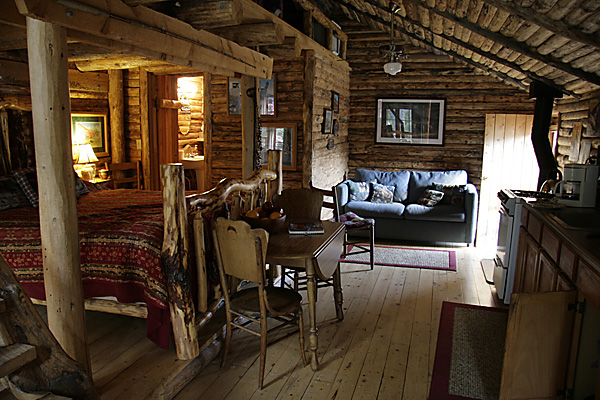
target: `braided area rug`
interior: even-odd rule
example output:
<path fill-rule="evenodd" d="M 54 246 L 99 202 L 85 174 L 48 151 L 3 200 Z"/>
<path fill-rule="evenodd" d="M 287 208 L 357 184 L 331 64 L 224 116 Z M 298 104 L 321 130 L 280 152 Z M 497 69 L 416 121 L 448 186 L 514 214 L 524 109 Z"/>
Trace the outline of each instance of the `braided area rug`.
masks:
<path fill-rule="evenodd" d="M 376 265 L 400 267 L 406 267 L 455 271 L 457 267 L 456 258 L 456 253 L 450 250 L 415 248 L 394 247 L 386 246 L 375 246 L 374 252 L 375 256 L 374 260 Z M 370 253 L 352 254 L 352 247 L 349 245 L 349 255 L 342 257 L 341 261 L 344 262 L 364 264 L 370 264 Z"/>
<path fill-rule="evenodd" d="M 508 309 L 444 302 L 442 308 L 429 400 L 498 400 L 502 369 L 505 339 L 508 314 Z"/>

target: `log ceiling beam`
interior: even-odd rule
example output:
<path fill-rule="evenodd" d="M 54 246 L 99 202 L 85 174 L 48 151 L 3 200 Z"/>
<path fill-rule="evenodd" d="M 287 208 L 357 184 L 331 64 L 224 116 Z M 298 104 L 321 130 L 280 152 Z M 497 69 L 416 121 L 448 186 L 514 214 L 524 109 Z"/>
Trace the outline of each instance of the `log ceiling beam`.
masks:
<path fill-rule="evenodd" d="M 342 41 L 346 41 L 347 37 L 346 33 L 342 31 L 340 27 L 336 24 L 327 16 L 316 6 L 309 0 L 295 0 L 293 1 L 306 11 L 310 12 L 315 20 L 328 29 L 332 30 L 336 36 Z M 311 31 L 306 34 L 310 35 Z"/>
<path fill-rule="evenodd" d="M 412 25 L 413 31 L 415 25 L 420 29 L 440 38 L 445 39 L 487 59 L 508 67 L 527 76 L 533 80 L 538 80 L 562 91 L 566 94 L 578 97 L 576 94 L 550 80 L 539 76 L 531 71 L 524 70 L 517 64 L 482 50 L 453 36 L 439 35 L 432 32 L 423 26 L 418 22 L 406 17 L 395 17 L 401 20 L 405 25 L 408 23 Z M 495 76 L 502 80 L 515 84 L 519 87 L 524 88 L 522 83 L 517 84 L 518 81 L 505 74 L 495 70 L 487 66 L 480 62 L 476 62 L 455 52 L 438 47 L 433 44 L 433 40 L 428 41 L 425 37 L 409 31 L 406 27 L 401 27 L 395 24 L 398 30 L 403 34 L 425 45 L 451 55 L 456 59 L 474 66 Z M 356 13 L 372 20 L 383 24 L 390 22 L 378 16 L 367 13 L 359 9 L 348 3 L 343 4 Z"/>
<path fill-rule="evenodd" d="M 600 31 L 590 34 L 581 31 L 579 27 L 566 24 L 562 21 L 558 21 L 551 19 L 542 13 L 536 12 L 530 8 L 517 5 L 515 2 L 506 0 L 482 0 L 484 3 L 518 16 L 522 18 L 526 21 L 531 22 L 554 33 L 579 42 L 596 48 L 600 48 Z"/>
<path fill-rule="evenodd" d="M 40 2 L 36 0 L 15 0 L 20 13 L 26 16 L 62 26 L 70 30 L 69 35 L 79 32 L 90 39 L 94 36 L 105 41 L 101 46 L 106 47 L 106 41 L 110 41 L 110 46 L 115 50 L 156 59 L 165 62 L 201 70 L 206 66 L 263 78 L 270 78 L 272 71 L 272 59 L 259 53 L 205 31 L 199 31 L 184 22 L 144 7 L 130 7 L 118 0 L 88 0 L 85 4 L 76 0 L 63 0 L 59 3 L 53 2 Z"/>
<path fill-rule="evenodd" d="M 11 25 L 0 24 L 0 30 L 2 33 L 0 37 L 0 51 L 4 51 L 22 49 L 27 49 L 26 31 L 24 28 Z"/>
<path fill-rule="evenodd" d="M 235 42 L 243 46 L 252 47 L 257 46 L 279 44 L 283 43 L 284 37 L 283 30 L 280 25 L 270 22 L 263 23 L 256 23 L 210 29 L 210 32 Z"/>
<path fill-rule="evenodd" d="M 538 61 L 584 80 L 600 86 L 600 76 L 594 73 L 590 73 L 574 67 L 551 56 L 541 54 L 531 47 L 524 43 L 498 33 L 487 30 L 472 22 L 465 18 L 460 18 L 446 11 L 441 11 L 424 3 L 422 0 L 403 0 L 436 14 L 441 17 L 460 25 L 469 30 L 485 38 L 500 44 L 505 47 Z M 413 24 L 417 24 L 434 34 L 429 28 L 425 27 L 417 21 L 412 20 L 407 17 L 402 17 L 402 19 L 408 19 Z M 494 53 L 479 51 L 478 53 L 490 59 Z M 446 39 L 450 40 L 450 36 L 444 36 Z"/>

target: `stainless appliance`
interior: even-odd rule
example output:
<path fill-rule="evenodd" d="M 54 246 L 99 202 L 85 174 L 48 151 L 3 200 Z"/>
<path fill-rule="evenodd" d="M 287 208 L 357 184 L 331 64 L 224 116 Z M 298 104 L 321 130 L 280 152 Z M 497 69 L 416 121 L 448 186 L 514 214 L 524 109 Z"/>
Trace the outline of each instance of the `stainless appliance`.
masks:
<path fill-rule="evenodd" d="M 496 255 L 494 261 L 494 267 L 493 280 L 499 297 L 505 304 L 509 304 L 514 282 L 514 273 L 516 265 L 519 236 L 519 229 L 521 225 L 521 216 L 523 204 L 529 199 L 552 198 L 552 194 L 538 192 L 534 191 L 502 189 L 498 194 L 501 203 L 499 211 L 500 215 Z"/>
<path fill-rule="evenodd" d="M 595 207 L 596 193 L 598 181 L 599 166 L 595 165 L 575 164 L 567 164 L 564 168 L 564 179 L 559 184 L 559 189 L 557 194 L 559 197 L 559 203 L 576 207 Z"/>

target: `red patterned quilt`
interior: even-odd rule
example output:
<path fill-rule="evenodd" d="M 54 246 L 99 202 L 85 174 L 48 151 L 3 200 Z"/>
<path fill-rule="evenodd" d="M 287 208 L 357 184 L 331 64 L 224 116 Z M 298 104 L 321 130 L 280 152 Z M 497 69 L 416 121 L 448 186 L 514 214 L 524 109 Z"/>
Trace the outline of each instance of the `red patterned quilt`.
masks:
<path fill-rule="evenodd" d="M 148 309 L 147 336 L 162 348 L 169 348 L 170 327 L 166 281 L 162 268 L 161 251 L 163 236 L 162 192 L 119 189 L 92 192 L 81 196 L 78 200 L 78 208 L 81 264 L 85 297 L 115 296 L 121 303 L 146 302 Z M 45 299 L 43 280 L 42 255 L 38 209 L 30 207 L 0 211 L 0 251 L 14 271 L 30 296 L 39 299 Z"/>

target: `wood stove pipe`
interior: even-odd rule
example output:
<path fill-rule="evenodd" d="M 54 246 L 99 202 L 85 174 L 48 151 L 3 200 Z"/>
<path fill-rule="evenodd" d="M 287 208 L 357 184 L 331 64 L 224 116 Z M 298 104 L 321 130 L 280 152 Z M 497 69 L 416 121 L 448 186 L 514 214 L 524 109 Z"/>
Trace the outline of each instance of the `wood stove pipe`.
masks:
<path fill-rule="evenodd" d="M 553 179 L 558 180 L 558 168 L 548 136 L 551 122 L 552 111 L 555 98 L 562 98 L 562 92 L 552 87 L 536 81 L 533 81 L 530 86 L 529 98 L 536 98 L 534 113 L 534 117 L 531 138 L 534 150 L 540 171 L 539 174 L 537 188 L 540 189 L 543 182 L 549 179 Z"/>

